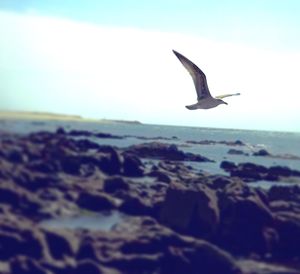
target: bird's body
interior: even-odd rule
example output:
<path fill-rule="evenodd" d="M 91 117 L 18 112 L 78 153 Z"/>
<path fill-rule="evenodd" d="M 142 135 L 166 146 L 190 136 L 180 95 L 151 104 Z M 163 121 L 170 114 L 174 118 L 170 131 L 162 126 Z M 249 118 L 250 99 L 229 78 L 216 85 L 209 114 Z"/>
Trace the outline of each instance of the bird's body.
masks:
<path fill-rule="evenodd" d="M 185 107 L 190 110 L 203 109 L 208 109 L 216 107 L 221 104 L 226 104 L 227 106 L 227 103 L 222 100 L 223 98 L 231 96 L 240 95 L 240 93 L 222 95 L 220 96 L 212 97 L 208 88 L 206 77 L 204 73 L 192 62 L 181 54 L 173 50 L 174 53 L 186 69 L 187 69 L 191 76 L 193 80 L 197 94 L 197 103 L 190 105 L 189 105 Z"/>

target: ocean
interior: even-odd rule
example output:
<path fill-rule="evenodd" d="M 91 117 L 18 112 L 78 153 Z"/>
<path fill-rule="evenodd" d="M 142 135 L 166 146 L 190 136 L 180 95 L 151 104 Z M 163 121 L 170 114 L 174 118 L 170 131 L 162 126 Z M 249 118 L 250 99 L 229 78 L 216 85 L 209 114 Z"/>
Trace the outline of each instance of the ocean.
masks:
<path fill-rule="evenodd" d="M 158 125 L 127 123 L 108 123 L 82 122 L 26 120 L 0 120 L 0 130 L 3 132 L 8 132 L 20 134 L 25 134 L 38 131 L 56 131 L 58 127 L 63 127 L 66 131 L 73 130 L 84 130 L 96 133 L 102 132 L 125 137 L 121 139 L 117 139 L 89 137 L 92 141 L 102 144 L 125 147 L 135 144 L 155 141 L 171 143 L 177 145 L 178 149 L 188 152 L 199 154 L 215 161 L 212 163 L 186 163 L 197 170 L 215 174 L 227 174 L 224 170 L 220 168 L 220 163 L 225 160 L 237 163 L 242 163 L 249 162 L 263 165 L 268 167 L 278 165 L 300 170 L 300 133 L 284 132 L 258 131 L 230 129 L 202 128 L 192 127 Z M 254 156 L 253 153 L 263 149 L 267 150 L 272 156 Z M 232 154 L 228 153 L 230 149 L 240 150 L 243 154 Z M 246 145 L 240 146 L 234 146 L 229 142 L 235 142 L 240 141 Z M 202 141 L 207 141 L 206 144 L 197 144 Z"/>

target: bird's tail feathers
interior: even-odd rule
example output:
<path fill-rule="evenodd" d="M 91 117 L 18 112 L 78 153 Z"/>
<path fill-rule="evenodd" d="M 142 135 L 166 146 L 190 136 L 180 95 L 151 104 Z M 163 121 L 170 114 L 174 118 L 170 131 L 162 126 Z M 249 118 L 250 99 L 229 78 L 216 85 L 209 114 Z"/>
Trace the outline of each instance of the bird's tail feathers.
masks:
<path fill-rule="evenodd" d="M 191 110 L 195 110 L 199 108 L 198 105 L 198 103 L 194 104 L 185 106 L 187 109 Z"/>

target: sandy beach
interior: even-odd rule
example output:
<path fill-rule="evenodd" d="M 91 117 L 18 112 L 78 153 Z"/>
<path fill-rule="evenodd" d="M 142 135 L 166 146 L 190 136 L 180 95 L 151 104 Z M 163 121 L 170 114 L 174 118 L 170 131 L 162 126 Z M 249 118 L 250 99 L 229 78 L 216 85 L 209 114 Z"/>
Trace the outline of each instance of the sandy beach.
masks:
<path fill-rule="evenodd" d="M 99 119 L 82 117 L 78 115 L 74 115 L 60 114 L 48 112 L 39 112 L 19 111 L 0 111 L 0 120 L 28 120 L 33 121 L 37 120 L 38 121 L 64 121 L 83 122 L 104 123 L 128 123 L 141 124 L 141 122 L 137 121 L 116 120 L 110 119 Z"/>

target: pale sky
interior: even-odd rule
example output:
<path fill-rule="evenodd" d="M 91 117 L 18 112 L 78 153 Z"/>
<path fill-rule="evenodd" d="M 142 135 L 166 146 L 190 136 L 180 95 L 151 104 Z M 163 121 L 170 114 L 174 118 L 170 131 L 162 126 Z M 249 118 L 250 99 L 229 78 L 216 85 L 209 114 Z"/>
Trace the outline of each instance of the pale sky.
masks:
<path fill-rule="evenodd" d="M 17 110 L 42 111 L 80 115 L 84 117 L 115 119 L 138 120 L 145 123 L 228 128 L 300 131 L 300 83 L 298 74 L 300 70 L 300 1 L 261 0 L 245 1 L 161 1 L 157 0 L 147 1 L 74 1 L 0 0 L 0 110 Z M 172 52 L 173 48 L 193 61 L 205 72 L 212 95 L 240 92 L 242 96 L 224 98 L 228 105 L 221 105 L 215 109 L 190 111 L 184 106 L 196 103 L 196 96 L 191 77 Z"/>

